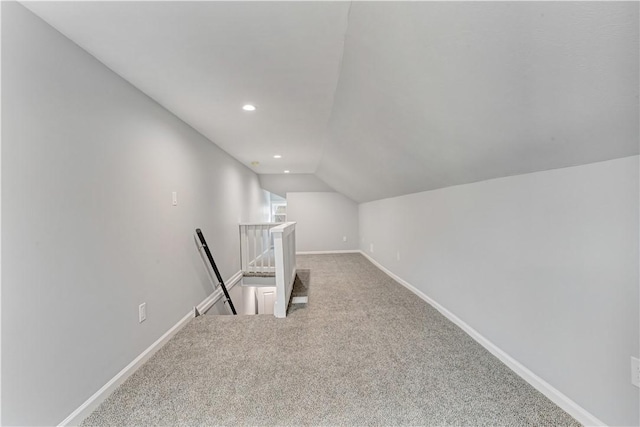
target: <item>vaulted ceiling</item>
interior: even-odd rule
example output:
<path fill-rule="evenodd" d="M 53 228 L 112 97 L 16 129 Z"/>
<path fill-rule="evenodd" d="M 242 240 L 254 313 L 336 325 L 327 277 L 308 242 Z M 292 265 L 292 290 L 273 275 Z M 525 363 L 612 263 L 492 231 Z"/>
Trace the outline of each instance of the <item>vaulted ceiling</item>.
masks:
<path fill-rule="evenodd" d="M 639 142 L 639 3 L 633 2 L 163 2 L 24 2 L 27 7 L 95 57 L 257 173 L 313 173 L 341 193 L 359 202 L 487 179 L 599 161 L 637 154 Z M 240 109 L 246 102 L 258 106 L 253 113 Z"/>

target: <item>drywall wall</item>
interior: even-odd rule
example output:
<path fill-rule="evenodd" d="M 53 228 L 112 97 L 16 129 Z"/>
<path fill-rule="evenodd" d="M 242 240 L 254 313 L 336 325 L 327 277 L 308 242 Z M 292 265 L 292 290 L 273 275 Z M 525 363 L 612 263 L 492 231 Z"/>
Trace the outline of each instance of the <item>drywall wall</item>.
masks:
<path fill-rule="evenodd" d="M 335 190 L 313 174 L 261 174 L 259 177 L 262 188 L 282 197 L 286 197 L 287 192 L 332 192 Z"/>
<path fill-rule="evenodd" d="M 228 290 L 230 298 L 236 311 L 240 315 L 245 313 L 245 304 L 243 292 L 243 287 L 241 283 L 237 283 Z M 206 315 L 232 315 L 232 312 L 228 304 L 224 295 L 223 295 L 207 310 Z"/>
<path fill-rule="evenodd" d="M 638 425 L 639 392 L 630 382 L 630 356 L 639 356 L 638 276 L 639 196 L 638 156 L 593 164 L 492 180 L 360 204 L 359 209 L 361 248 L 385 267 L 439 303 L 496 345 L 599 419 L 610 425 Z"/>
<path fill-rule="evenodd" d="M 358 250 L 358 205 L 347 197 L 335 192 L 292 192 L 287 194 L 287 221 L 296 221 L 296 248 L 297 252 L 322 251 L 351 250 Z"/>
<path fill-rule="evenodd" d="M 54 425 L 60 422 L 214 290 L 197 246 L 193 230 L 201 227 L 225 280 L 240 270 L 238 221 L 262 221 L 260 214 L 268 208 L 266 194 L 260 187 L 257 176 L 17 3 L 2 2 L 2 425 Z M 138 304 L 147 303 L 147 320 L 138 323 Z M 173 191 L 177 192 L 178 206 L 172 206 Z"/>

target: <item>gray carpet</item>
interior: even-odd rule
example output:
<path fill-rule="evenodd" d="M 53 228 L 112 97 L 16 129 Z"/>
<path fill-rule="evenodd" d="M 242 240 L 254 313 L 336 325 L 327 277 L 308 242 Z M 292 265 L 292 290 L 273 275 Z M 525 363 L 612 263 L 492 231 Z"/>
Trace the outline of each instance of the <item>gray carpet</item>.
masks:
<path fill-rule="evenodd" d="M 201 316 L 191 322 L 84 421 L 83 425 L 349 425 L 507 425 L 511 426 L 574 425 L 578 423 L 506 367 L 461 330 L 413 294 L 395 282 L 358 254 L 298 256 L 299 268 L 308 270 L 305 282 L 310 300 L 304 308 L 292 310 L 285 320 L 269 316 Z"/>

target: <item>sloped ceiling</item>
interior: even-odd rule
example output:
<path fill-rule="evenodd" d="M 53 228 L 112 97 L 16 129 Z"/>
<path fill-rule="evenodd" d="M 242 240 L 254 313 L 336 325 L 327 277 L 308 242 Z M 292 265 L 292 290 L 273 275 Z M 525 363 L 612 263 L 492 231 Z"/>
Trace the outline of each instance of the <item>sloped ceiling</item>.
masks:
<path fill-rule="evenodd" d="M 324 156 L 317 172 L 320 178 L 355 200 L 366 201 L 498 177 L 581 164 L 638 153 L 639 112 L 638 3 L 508 2 L 364 3 L 352 3 L 340 80 L 327 133 Z"/>
<path fill-rule="evenodd" d="M 314 173 L 320 160 L 323 148 L 321 140 L 330 116 L 339 71 L 349 3 L 158 1 L 69 1 L 65 2 L 23 2 L 26 7 L 230 154 L 258 173 L 283 173 L 284 168 L 294 173 Z M 246 113 L 241 107 L 247 103 L 257 105 L 256 112 Z M 281 160 L 273 159 L 275 153 L 284 156 Z M 253 161 L 261 162 L 253 167 Z"/>
<path fill-rule="evenodd" d="M 331 192 L 336 191 L 321 180 L 314 174 L 261 174 L 259 177 L 261 187 L 270 192 L 285 198 L 288 192 Z"/>
<path fill-rule="evenodd" d="M 43 2 L 24 5 L 235 157 L 259 173 L 313 173 L 335 189 L 360 202 L 493 178 L 581 164 L 638 154 L 639 119 L 639 4 L 635 2 L 304 2 L 212 3 L 204 2 Z M 239 109 L 247 101 L 259 106 L 255 113 L 245 113 Z"/>

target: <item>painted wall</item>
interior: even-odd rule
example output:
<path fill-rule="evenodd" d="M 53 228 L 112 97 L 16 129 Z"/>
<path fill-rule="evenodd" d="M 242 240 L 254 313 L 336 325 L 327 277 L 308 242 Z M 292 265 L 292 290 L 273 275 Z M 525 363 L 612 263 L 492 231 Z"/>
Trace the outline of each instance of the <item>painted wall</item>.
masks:
<path fill-rule="evenodd" d="M 639 207 L 638 156 L 581 166 L 503 178 L 360 204 L 361 248 L 387 268 L 432 298 L 532 371 L 608 425 L 639 425 L 639 392 L 630 382 L 630 357 L 639 354 L 638 271 Z"/>
<path fill-rule="evenodd" d="M 296 248 L 297 252 L 319 251 L 358 250 L 358 205 L 347 197 L 335 192 L 292 192 L 287 194 L 287 220 L 297 222 L 296 229 Z"/>
<path fill-rule="evenodd" d="M 286 197 L 287 192 L 332 192 L 335 190 L 313 174 L 260 174 L 259 177 L 262 188 L 282 197 Z"/>
<path fill-rule="evenodd" d="M 196 246 L 194 229 L 202 228 L 225 280 L 240 270 L 238 226 L 239 221 L 261 221 L 267 200 L 256 175 L 17 3 L 2 2 L 2 425 L 53 425 L 59 423 L 202 300 L 213 291 L 212 285 Z M 138 324 L 138 304 L 147 302 L 147 321 Z M 178 206 L 172 206 L 172 191 L 178 194 Z"/>
<path fill-rule="evenodd" d="M 227 286 L 230 297 L 235 309 L 238 314 L 245 314 L 245 302 L 243 288 L 244 288 L 241 283 L 237 283 L 229 289 L 229 285 L 227 282 Z M 223 294 L 221 298 L 216 301 L 206 313 L 206 315 L 232 315 L 230 308 Z"/>

